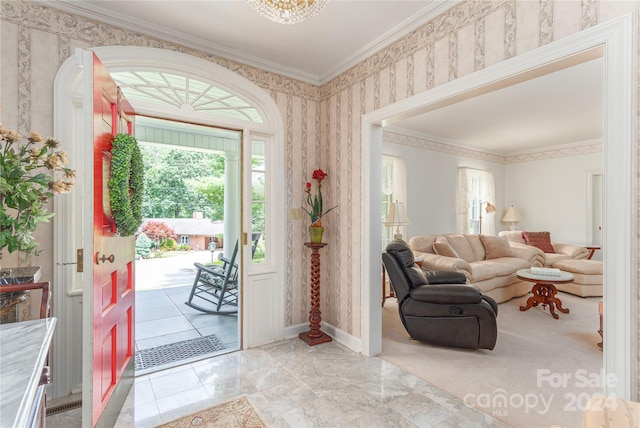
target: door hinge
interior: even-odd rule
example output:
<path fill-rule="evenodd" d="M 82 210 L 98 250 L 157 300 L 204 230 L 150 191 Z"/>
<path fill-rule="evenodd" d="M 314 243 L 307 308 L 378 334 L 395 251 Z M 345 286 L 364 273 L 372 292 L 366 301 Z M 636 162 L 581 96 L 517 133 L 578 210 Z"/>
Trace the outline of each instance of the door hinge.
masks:
<path fill-rule="evenodd" d="M 241 245 L 247 245 L 248 241 L 248 234 L 246 233 L 242 233 L 241 236 Z"/>

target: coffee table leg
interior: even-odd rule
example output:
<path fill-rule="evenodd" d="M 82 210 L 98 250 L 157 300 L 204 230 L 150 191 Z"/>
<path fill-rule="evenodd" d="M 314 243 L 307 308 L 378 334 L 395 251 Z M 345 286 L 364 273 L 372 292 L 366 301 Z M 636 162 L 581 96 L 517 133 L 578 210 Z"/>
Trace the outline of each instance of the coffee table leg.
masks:
<path fill-rule="evenodd" d="M 544 309 L 548 304 L 549 310 L 554 319 L 558 319 L 559 317 L 555 312 L 556 307 L 561 312 L 567 314 L 569 313 L 569 309 L 563 308 L 560 299 L 556 296 L 557 290 L 553 284 L 542 284 L 536 283 L 531 289 L 532 296 L 527 301 L 526 306 L 520 306 L 520 311 L 525 311 L 538 304 L 542 304 Z"/>
<path fill-rule="evenodd" d="M 550 285 L 551 291 L 549 301 L 550 299 L 550 306 L 554 304 L 559 311 L 563 313 L 567 314 L 571 311 L 567 308 L 563 308 L 561 300 L 557 297 L 557 290 L 555 286 L 554 285 Z"/>
<path fill-rule="evenodd" d="M 525 311 L 529 309 L 534 306 L 537 306 L 540 302 L 540 297 L 539 292 L 540 284 L 535 283 L 537 284 L 534 284 L 531 291 L 532 295 L 532 296 L 527 299 L 526 306 L 520 306 L 520 311 Z"/>

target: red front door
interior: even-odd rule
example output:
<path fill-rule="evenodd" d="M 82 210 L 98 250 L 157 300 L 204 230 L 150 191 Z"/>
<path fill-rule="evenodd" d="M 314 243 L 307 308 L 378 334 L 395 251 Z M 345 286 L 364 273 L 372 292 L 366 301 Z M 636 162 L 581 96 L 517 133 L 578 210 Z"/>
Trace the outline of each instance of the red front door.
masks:
<path fill-rule="evenodd" d="M 96 425 L 107 408 L 115 404 L 117 413 L 129 389 L 118 386 L 124 376 L 132 378 L 133 373 L 134 337 L 134 306 L 135 298 L 134 275 L 134 237 L 120 237 L 113 222 L 109 205 L 108 183 L 111 161 L 110 149 L 113 137 L 118 133 L 132 133 L 133 110 L 97 56 L 93 53 L 93 151 L 94 189 L 93 212 L 93 324 L 92 381 L 92 426 Z"/>

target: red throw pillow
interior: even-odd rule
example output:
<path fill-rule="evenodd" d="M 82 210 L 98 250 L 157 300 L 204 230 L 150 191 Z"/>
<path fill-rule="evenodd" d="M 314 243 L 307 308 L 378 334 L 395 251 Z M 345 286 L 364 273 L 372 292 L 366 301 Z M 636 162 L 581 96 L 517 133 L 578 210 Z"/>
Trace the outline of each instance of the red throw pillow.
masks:
<path fill-rule="evenodd" d="M 556 253 L 551 243 L 550 236 L 550 232 L 528 232 L 526 231 L 521 233 L 524 240 L 527 245 L 531 245 L 539 248 L 546 253 Z"/>

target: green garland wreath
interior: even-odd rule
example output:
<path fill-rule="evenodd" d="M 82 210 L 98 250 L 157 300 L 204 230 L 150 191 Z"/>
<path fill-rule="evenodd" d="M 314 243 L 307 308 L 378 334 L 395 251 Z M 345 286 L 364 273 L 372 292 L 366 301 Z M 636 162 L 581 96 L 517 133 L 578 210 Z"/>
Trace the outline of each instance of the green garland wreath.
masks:
<path fill-rule="evenodd" d="M 135 137 L 127 134 L 116 134 L 112 144 L 111 177 L 108 183 L 110 194 L 110 206 L 119 236 L 130 236 L 135 234 L 142 221 L 142 198 L 144 182 L 144 167 L 140 150 Z"/>

